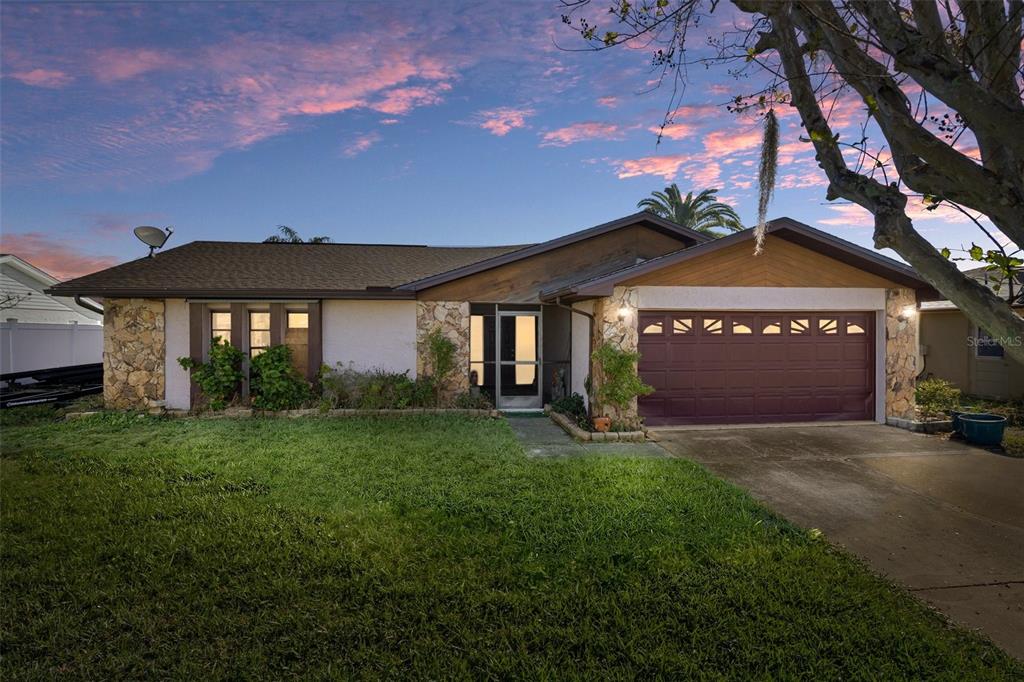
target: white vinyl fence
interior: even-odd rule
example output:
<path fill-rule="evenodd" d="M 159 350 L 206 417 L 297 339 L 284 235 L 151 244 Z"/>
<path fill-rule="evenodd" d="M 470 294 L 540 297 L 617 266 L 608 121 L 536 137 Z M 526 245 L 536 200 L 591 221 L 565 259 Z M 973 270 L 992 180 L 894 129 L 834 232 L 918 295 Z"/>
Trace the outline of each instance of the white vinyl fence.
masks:
<path fill-rule="evenodd" d="M 103 325 L 26 323 L 22 322 L 1 322 L 0 327 L 0 373 L 18 372 L 102 362 Z"/>

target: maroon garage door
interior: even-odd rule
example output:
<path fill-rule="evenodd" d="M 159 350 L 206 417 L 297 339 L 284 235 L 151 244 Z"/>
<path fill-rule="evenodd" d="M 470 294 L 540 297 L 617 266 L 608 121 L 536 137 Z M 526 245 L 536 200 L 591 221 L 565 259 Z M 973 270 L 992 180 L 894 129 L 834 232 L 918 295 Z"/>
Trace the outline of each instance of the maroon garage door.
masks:
<path fill-rule="evenodd" d="M 801 313 L 779 312 L 768 313 L 641 311 L 639 317 L 639 371 L 642 379 L 656 390 L 639 401 L 640 413 L 649 425 L 738 423 L 872 419 L 874 412 L 874 314 L 869 312 Z"/>

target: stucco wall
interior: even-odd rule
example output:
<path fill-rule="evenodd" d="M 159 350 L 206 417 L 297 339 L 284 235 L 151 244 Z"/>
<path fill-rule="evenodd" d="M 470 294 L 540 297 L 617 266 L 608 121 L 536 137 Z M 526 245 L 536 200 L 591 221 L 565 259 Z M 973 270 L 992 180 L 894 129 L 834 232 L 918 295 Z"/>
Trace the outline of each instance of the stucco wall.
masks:
<path fill-rule="evenodd" d="M 165 361 L 165 407 L 172 409 L 190 409 L 190 383 L 189 372 L 178 365 L 177 358 L 189 356 L 189 318 L 188 305 L 184 299 L 166 299 L 164 303 L 165 307 L 165 336 L 166 340 Z"/>
<path fill-rule="evenodd" d="M 925 350 L 923 370 L 925 375 L 945 379 L 957 385 L 964 393 L 1003 399 L 1024 396 L 1024 366 L 1007 357 L 1001 358 L 977 357 L 975 349 L 969 342 L 975 333 L 975 327 L 959 310 L 923 311 L 920 323 L 920 343 Z"/>
<path fill-rule="evenodd" d="M 589 403 L 589 397 L 585 388 L 586 380 L 590 373 L 590 365 L 589 361 L 591 344 L 590 320 L 585 316 L 574 312 L 571 317 L 572 352 L 571 365 L 571 384 L 570 391 L 582 395 L 585 401 Z M 573 308 L 589 314 L 593 313 L 594 306 L 591 301 L 576 303 Z"/>
<path fill-rule="evenodd" d="M 325 300 L 322 307 L 323 323 L 323 362 L 333 367 L 338 363 L 349 364 L 359 370 L 380 369 L 400 372 L 408 370 L 411 377 L 415 377 L 417 369 L 416 333 L 417 305 L 416 301 L 381 301 Z"/>
<path fill-rule="evenodd" d="M 109 298 L 104 300 L 104 402 L 109 409 L 145 409 L 163 404 L 165 390 L 165 332 L 164 301 L 155 299 L 123 299 Z"/>

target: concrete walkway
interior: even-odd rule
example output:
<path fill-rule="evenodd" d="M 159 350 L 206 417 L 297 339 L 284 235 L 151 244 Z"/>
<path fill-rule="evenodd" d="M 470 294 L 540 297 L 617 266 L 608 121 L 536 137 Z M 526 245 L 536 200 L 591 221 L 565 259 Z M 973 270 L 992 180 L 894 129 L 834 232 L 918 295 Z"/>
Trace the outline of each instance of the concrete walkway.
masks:
<path fill-rule="evenodd" d="M 746 489 L 776 511 L 803 527 L 820 529 L 832 541 L 865 559 L 874 569 L 901 584 L 952 619 L 983 632 L 1015 657 L 1024 658 L 1024 460 L 1009 458 L 935 436 L 926 436 L 878 425 L 769 428 L 655 432 L 661 446 L 674 455 L 698 461 L 722 477 Z"/>
<path fill-rule="evenodd" d="M 574 440 L 546 416 L 508 416 L 508 422 L 529 457 L 566 457 L 599 454 L 613 454 L 633 456 L 664 457 L 670 456 L 654 443 L 631 443 L 619 442 L 581 443 Z"/>

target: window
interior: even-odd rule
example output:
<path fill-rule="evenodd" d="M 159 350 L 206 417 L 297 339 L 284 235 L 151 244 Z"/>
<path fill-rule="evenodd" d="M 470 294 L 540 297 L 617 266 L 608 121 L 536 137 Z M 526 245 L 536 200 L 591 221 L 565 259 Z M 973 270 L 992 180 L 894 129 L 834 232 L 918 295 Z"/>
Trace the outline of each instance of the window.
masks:
<path fill-rule="evenodd" d="M 810 327 L 810 323 L 809 319 L 803 318 L 798 319 L 790 319 L 790 334 L 797 335 L 808 334 Z"/>
<path fill-rule="evenodd" d="M 782 332 L 781 321 L 767 321 L 762 323 L 761 335 L 780 335 Z"/>
<path fill-rule="evenodd" d="M 231 312 L 225 312 L 213 311 L 211 314 L 211 340 L 219 337 L 229 344 L 232 341 L 231 334 Z"/>
<path fill-rule="evenodd" d="M 286 311 L 286 325 L 284 343 L 292 350 L 292 365 L 302 375 L 308 375 L 308 362 L 309 358 L 308 347 L 309 316 L 307 311 Z"/>
<path fill-rule="evenodd" d="M 677 318 L 673 320 L 673 334 L 689 334 L 692 330 L 692 318 Z"/>
<path fill-rule="evenodd" d="M 753 333 L 751 328 L 749 325 L 734 321 L 732 325 L 732 335 L 748 335 Z"/>
<path fill-rule="evenodd" d="M 865 329 L 861 324 L 854 322 L 848 321 L 846 325 L 846 333 L 849 335 L 858 335 L 865 334 Z"/>
<path fill-rule="evenodd" d="M 270 344 L 270 313 L 265 311 L 249 311 L 250 358 L 258 355 L 269 348 Z"/>
<path fill-rule="evenodd" d="M 662 334 L 663 330 L 663 322 L 655 322 L 645 325 L 642 331 L 642 334 L 647 335 L 651 335 Z"/>
<path fill-rule="evenodd" d="M 975 349 L 976 357 L 983 358 L 1004 358 L 1004 348 L 992 337 L 984 329 L 978 328 L 975 340 Z"/>
<path fill-rule="evenodd" d="M 822 318 L 818 320 L 819 331 L 823 334 L 830 335 L 838 334 L 838 320 L 831 318 Z"/>
<path fill-rule="evenodd" d="M 723 321 L 719 318 L 705 318 L 703 321 L 703 328 L 706 333 L 713 335 L 723 334 Z"/>

